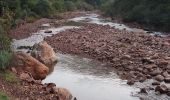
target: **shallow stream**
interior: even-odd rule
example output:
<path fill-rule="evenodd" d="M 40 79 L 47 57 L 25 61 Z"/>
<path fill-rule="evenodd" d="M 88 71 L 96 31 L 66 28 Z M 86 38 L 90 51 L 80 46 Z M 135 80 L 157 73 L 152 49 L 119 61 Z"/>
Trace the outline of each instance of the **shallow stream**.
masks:
<path fill-rule="evenodd" d="M 114 71 L 114 69 L 107 65 L 94 60 L 81 57 L 75 55 L 71 55 L 58 53 L 57 52 L 58 62 L 54 67 L 54 68 L 53 72 L 49 75 L 47 77 L 43 82 L 43 83 L 47 83 L 52 82 L 57 84 L 57 86 L 61 87 L 66 88 L 79 100 L 139 100 L 139 98 L 137 97 L 131 96 L 135 94 L 140 90 L 138 88 L 130 86 L 126 84 L 126 80 L 122 80 L 118 77 Z M 46 29 L 38 31 L 38 32 L 27 38 L 13 41 L 12 46 L 13 49 L 18 51 L 27 51 L 27 49 L 21 49 L 19 50 L 18 47 L 25 46 L 32 46 L 36 43 L 38 43 L 44 40 L 44 38 L 48 36 L 52 36 L 53 34 L 57 34 L 63 31 L 70 29 L 76 28 L 80 28 L 82 27 L 72 26 L 65 26 L 54 28 L 56 27 L 51 27 L 48 23 L 41 26 L 50 27 Z M 95 14 L 88 14 L 85 16 L 78 17 L 71 19 L 68 20 L 77 22 L 84 21 L 88 23 L 93 23 L 101 25 L 109 25 L 118 29 L 136 32 L 147 32 L 141 29 L 131 28 L 123 24 L 115 23 L 110 22 L 103 19 L 99 18 L 99 15 Z M 51 33 L 45 33 L 45 30 L 49 30 L 53 32 Z M 160 34 L 162 33 L 158 33 L 156 34 Z"/>

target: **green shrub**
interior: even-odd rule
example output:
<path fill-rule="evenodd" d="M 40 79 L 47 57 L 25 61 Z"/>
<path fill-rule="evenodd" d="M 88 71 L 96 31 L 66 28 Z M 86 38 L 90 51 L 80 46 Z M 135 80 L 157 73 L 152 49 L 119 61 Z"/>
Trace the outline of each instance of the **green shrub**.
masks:
<path fill-rule="evenodd" d="M 90 11 L 94 9 L 92 5 L 88 4 L 87 3 L 82 1 L 79 1 L 75 3 L 77 8 L 77 9 L 81 10 Z"/>
<path fill-rule="evenodd" d="M 113 2 L 109 4 L 111 5 L 104 5 L 102 8 L 102 9 L 105 13 L 110 15 L 112 17 L 119 17 L 123 18 L 124 21 L 132 22 L 132 21 L 140 23 L 140 24 L 144 24 L 148 26 L 153 26 L 158 29 L 161 29 L 165 31 L 170 31 L 170 1 L 168 0 L 116 0 Z"/>
<path fill-rule="evenodd" d="M 5 93 L 1 92 L 0 93 L 0 100 L 9 100 L 9 98 Z"/>
<path fill-rule="evenodd" d="M 8 51 L 2 50 L 0 52 L 0 69 L 4 69 L 8 67 L 10 63 L 10 61 L 12 57 L 12 53 Z"/>
<path fill-rule="evenodd" d="M 39 0 L 33 9 L 34 12 L 38 15 L 42 17 L 48 17 L 50 14 L 52 10 L 51 6 L 48 0 Z"/>
<path fill-rule="evenodd" d="M 0 29 L 0 46 L 0 50 L 10 50 L 10 47 L 11 41 L 8 37 L 7 35 L 3 34 L 1 34 L 1 32 L 2 32 L 4 31 Z"/>
<path fill-rule="evenodd" d="M 36 21 L 38 19 L 36 17 L 30 16 L 31 17 L 26 17 L 26 19 L 27 23 L 31 23 Z"/>
<path fill-rule="evenodd" d="M 67 11 L 71 11 L 76 10 L 76 5 L 71 1 L 65 1 L 64 5 Z"/>
<path fill-rule="evenodd" d="M 2 76 L 6 82 L 15 83 L 19 82 L 18 81 L 17 76 L 13 73 L 10 71 L 6 71 L 2 73 Z"/>

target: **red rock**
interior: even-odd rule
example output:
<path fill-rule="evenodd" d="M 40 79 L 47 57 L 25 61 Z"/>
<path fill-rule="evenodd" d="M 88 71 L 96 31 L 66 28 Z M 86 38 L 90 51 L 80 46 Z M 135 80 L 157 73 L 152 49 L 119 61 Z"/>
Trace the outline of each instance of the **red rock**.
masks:
<path fill-rule="evenodd" d="M 169 62 L 165 60 L 161 60 L 158 62 L 158 66 L 163 67 L 164 66 L 168 66 Z"/>
<path fill-rule="evenodd" d="M 52 33 L 52 31 L 51 30 L 47 30 L 43 33 Z"/>
<path fill-rule="evenodd" d="M 164 94 L 168 92 L 168 90 L 167 86 L 163 84 L 163 85 L 158 86 L 155 88 L 155 92 L 161 92 L 159 93 Z"/>
<path fill-rule="evenodd" d="M 147 91 L 146 88 L 141 88 L 140 91 L 140 93 L 146 93 L 147 95 Z"/>
<path fill-rule="evenodd" d="M 39 44 L 34 45 L 34 49 L 31 53 L 32 56 L 37 59 L 48 67 L 50 68 L 53 67 L 54 64 L 56 64 L 57 60 L 56 54 L 51 46 L 46 43 L 48 42 L 42 41 L 44 42 L 40 42 Z"/>
<path fill-rule="evenodd" d="M 152 60 L 149 58 L 143 58 L 142 61 L 142 63 L 146 63 L 150 64 L 154 63 L 154 60 Z"/>
<path fill-rule="evenodd" d="M 31 73 L 32 77 L 37 80 L 42 79 L 43 79 L 48 75 L 49 69 L 48 67 L 47 67 L 43 64 L 31 56 L 25 53 L 19 52 L 17 53 L 16 53 L 14 58 L 13 58 L 15 66 L 20 67 L 25 71 L 28 71 L 26 72 Z"/>
<path fill-rule="evenodd" d="M 155 81 L 156 80 L 160 82 L 164 81 L 164 77 L 162 75 L 158 75 L 155 77 Z"/>
<path fill-rule="evenodd" d="M 152 85 L 160 85 L 160 82 L 156 81 L 157 82 L 153 82 Z"/>
<path fill-rule="evenodd" d="M 128 80 L 127 83 L 129 85 L 134 85 L 135 81 L 133 80 Z"/>
<path fill-rule="evenodd" d="M 166 78 L 165 78 L 164 82 L 166 83 L 170 83 L 170 77 Z"/>
<path fill-rule="evenodd" d="M 170 74 L 166 71 L 164 72 L 162 73 L 164 74 L 162 74 L 165 78 L 170 77 Z"/>
<path fill-rule="evenodd" d="M 15 67 L 12 67 L 11 70 L 13 73 L 17 74 L 17 71 Z"/>
<path fill-rule="evenodd" d="M 21 81 L 22 80 L 26 80 L 31 78 L 31 76 L 27 73 L 21 73 L 20 76 Z"/>
<path fill-rule="evenodd" d="M 61 100 L 72 100 L 73 96 L 72 95 L 68 90 L 63 88 L 59 88 L 53 87 L 53 92 L 58 94 L 59 98 L 61 98 Z"/>
<path fill-rule="evenodd" d="M 162 71 L 159 69 L 157 69 L 155 70 L 151 72 L 150 71 L 150 75 L 155 76 L 161 74 Z"/>

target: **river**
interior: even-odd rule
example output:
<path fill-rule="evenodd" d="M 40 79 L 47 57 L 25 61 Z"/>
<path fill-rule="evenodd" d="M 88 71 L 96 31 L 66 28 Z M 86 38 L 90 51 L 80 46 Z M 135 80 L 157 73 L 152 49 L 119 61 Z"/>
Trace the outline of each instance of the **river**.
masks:
<path fill-rule="evenodd" d="M 48 83 L 52 82 L 57 84 L 58 88 L 59 87 L 67 88 L 78 100 L 139 100 L 139 98 L 134 96 L 139 90 L 139 89 L 134 86 L 130 86 L 126 84 L 127 80 L 121 80 L 116 74 L 116 73 L 113 68 L 112 68 L 106 64 L 86 58 L 80 57 L 76 55 L 71 55 L 67 54 L 57 53 L 56 55 L 58 58 L 58 62 L 54 67 L 54 68 L 53 72 L 49 75 L 47 77 L 43 82 L 44 83 Z M 41 26 L 45 26 L 49 27 L 48 30 L 52 30 L 52 33 L 45 33 L 45 30 L 41 30 L 37 32 L 32 34 L 33 35 L 29 37 L 24 39 L 17 40 L 13 40 L 12 46 L 14 50 L 27 52 L 27 49 L 18 49 L 18 47 L 23 46 L 32 46 L 36 43 L 38 43 L 44 40 L 44 38 L 48 36 L 52 36 L 53 34 L 57 34 L 63 31 L 70 29 L 77 28 L 81 28 L 81 26 L 68 26 L 54 27 L 50 27 L 49 24 L 48 23 Z M 120 30 L 125 30 L 135 32 L 147 32 L 143 30 L 135 28 L 131 28 L 123 24 L 117 23 L 113 23 L 105 20 L 99 17 L 99 15 L 95 14 L 87 14 L 86 16 L 82 16 L 73 18 L 67 20 L 77 22 L 85 21 L 87 23 L 92 23 L 102 25 L 109 25 L 116 28 Z M 160 34 L 162 33 L 156 32 L 153 34 Z"/>

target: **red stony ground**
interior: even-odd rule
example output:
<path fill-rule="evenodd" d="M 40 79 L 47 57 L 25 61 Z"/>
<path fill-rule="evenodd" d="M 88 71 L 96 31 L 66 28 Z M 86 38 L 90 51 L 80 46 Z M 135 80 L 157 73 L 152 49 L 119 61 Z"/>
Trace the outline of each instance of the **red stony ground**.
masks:
<path fill-rule="evenodd" d="M 33 33 L 37 32 L 37 31 L 42 29 L 44 27 L 40 27 L 43 25 L 41 24 L 52 23 L 59 20 L 56 19 L 67 19 L 72 18 L 76 16 L 79 16 L 87 14 L 89 12 L 85 12 L 81 11 L 83 12 L 77 11 L 74 12 L 70 12 L 62 13 L 58 16 L 56 17 L 58 18 L 51 19 L 43 18 L 36 21 L 32 23 L 23 23 L 23 25 L 20 25 L 20 26 L 10 30 L 9 32 L 9 36 L 13 39 L 20 39 L 25 38 L 29 36 Z"/>
<path fill-rule="evenodd" d="M 47 84 L 42 84 L 41 80 L 34 80 L 30 75 L 26 73 L 22 73 L 22 74 L 18 76 L 18 74 L 14 74 L 14 73 L 9 71 L 7 72 L 13 73 L 14 77 L 12 81 L 8 81 L 3 75 L 4 72 L 0 72 L 1 73 L 0 78 L 0 92 L 2 92 L 6 94 L 9 98 L 11 100 L 71 100 L 72 96 L 71 95 L 66 89 L 58 88 L 57 88 L 55 84 L 51 83 Z"/>
<path fill-rule="evenodd" d="M 40 27 L 42 24 L 51 22 L 51 20 L 50 19 L 42 18 L 44 19 L 40 19 L 38 20 L 33 23 L 26 23 L 22 25 L 21 25 L 18 27 L 9 31 L 9 36 L 14 39 L 18 39 L 25 38 L 31 35 L 31 34 L 36 32 L 42 28 Z"/>
<path fill-rule="evenodd" d="M 161 75 L 163 77 L 163 81 L 166 79 L 170 79 L 170 39 L 156 36 L 152 36 L 148 34 L 142 33 L 138 33 L 128 32 L 124 30 L 122 31 L 112 28 L 109 26 L 104 26 L 93 24 L 87 24 L 89 25 L 85 25 L 79 29 L 73 29 L 62 32 L 51 37 L 46 38 L 46 41 L 57 51 L 61 51 L 64 53 L 75 54 L 87 57 L 92 58 L 105 62 L 109 63 L 117 70 L 119 75 L 124 79 L 128 79 L 128 84 L 132 85 L 136 82 L 143 82 L 148 79 L 155 79 L 159 81 L 159 79 L 155 78 Z"/>

